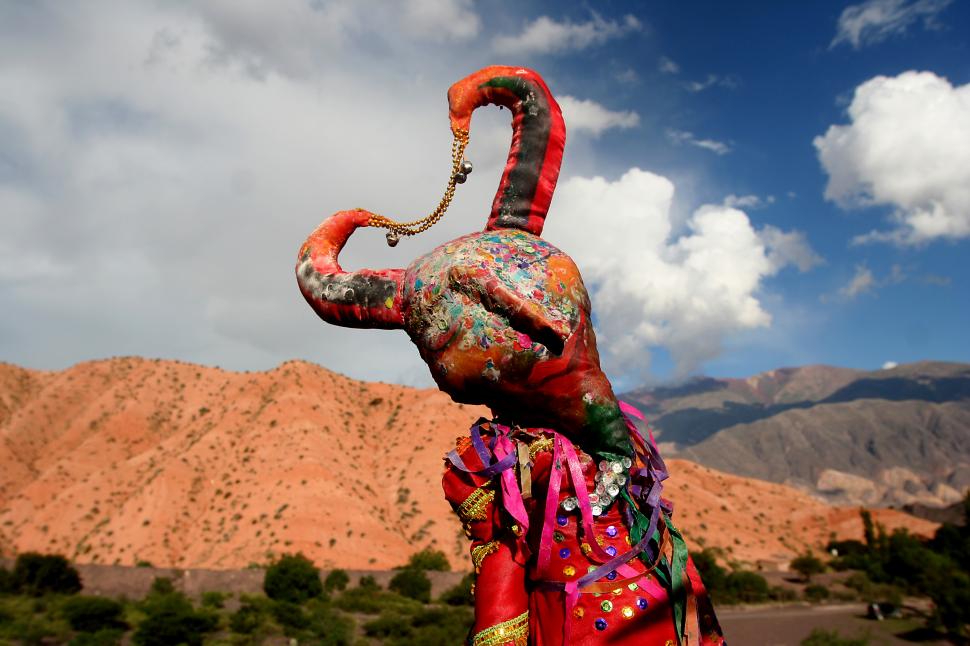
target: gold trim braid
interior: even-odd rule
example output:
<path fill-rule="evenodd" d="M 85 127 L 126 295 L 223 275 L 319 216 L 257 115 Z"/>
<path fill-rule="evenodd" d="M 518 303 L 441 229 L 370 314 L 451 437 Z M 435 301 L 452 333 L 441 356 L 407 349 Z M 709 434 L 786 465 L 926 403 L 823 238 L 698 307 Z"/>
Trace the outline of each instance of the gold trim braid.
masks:
<path fill-rule="evenodd" d="M 553 440 L 549 437 L 542 437 L 529 444 L 529 450 L 530 458 L 534 461 L 537 454 L 544 451 L 553 450 Z"/>
<path fill-rule="evenodd" d="M 476 571 L 477 572 L 480 568 L 482 563 L 487 556 L 498 551 L 500 544 L 498 540 L 494 540 L 472 548 L 471 551 L 471 558 Z"/>
<path fill-rule="evenodd" d="M 487 507 L 493 502 L 495 495 L 495 491 L 484 485 L 474 490 L 458 507 L 457 512 L 463 522 L 467 523 L 476 520 L 487 520 Z"/>
<path fill-rule="evenodd" d="M 510 620 L 492 626 L 476 634 L 472 641 L 472 646 L 499 646 L 512 643 L 516 646 L 527 646 L 529 630 L 529 613 L 527 611 Z"/>

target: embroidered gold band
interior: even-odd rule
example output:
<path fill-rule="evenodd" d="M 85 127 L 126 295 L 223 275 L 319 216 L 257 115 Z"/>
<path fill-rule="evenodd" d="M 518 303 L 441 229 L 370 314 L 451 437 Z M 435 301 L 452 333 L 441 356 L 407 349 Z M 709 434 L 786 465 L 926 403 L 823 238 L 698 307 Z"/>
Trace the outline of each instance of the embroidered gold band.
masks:
<path fill-rule="evenodd" d="M 476 571 L 478 571 L 482 563 L 487 556 L 497 551 L 500 545 L 499 541 L 494 540 L 472 548 L 471 553 L 471 557 Z"/>
<path fill-rule="evenodd" d="M 512 619 L 490 627 L 476 634 L 472 641 L 472 646 L 500 646 L 511 643 L 517 646 L 527 646 L 529 630 L 528 610 L 520 615 Z"/>
<path fill-rule="evenodd" d="M 495 491 L 484 485 L 476 489 L 462 502 L 457 511 L 462 521 L 466 523 L 475 520 L 483 520 L 487 519 L 487 507 L 493 502 L 495 495 Z"/>
<path fill-rule="evenodd" d="M 543 437 L 536 440 L 529 445 L 529 451 L 530 457 L 533 461 L 536 455 L 541 452 L 551 450 L 553 449 L 553 442 L 552 438 L 547 437 Z"/>

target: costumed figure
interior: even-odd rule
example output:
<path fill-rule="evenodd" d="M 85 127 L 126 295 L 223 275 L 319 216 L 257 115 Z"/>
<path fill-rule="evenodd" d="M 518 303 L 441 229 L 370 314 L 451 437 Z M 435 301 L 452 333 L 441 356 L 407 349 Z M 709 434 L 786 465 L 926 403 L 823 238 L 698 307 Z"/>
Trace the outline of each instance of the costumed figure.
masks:
<path fill-rule="evenodd" d="M 477 646 L 587 644 L 721 645 L 725 643 L 708 597 L 671 517 L 672 507 L 660 494 L 667 472 L 649 431 L 636 426 L 637 411 L 619 402 L 599 365 L 588 295 L 576 265 L 567 255 L 539 237 L 557 180 L 565 141 L 565 127 L 559 107 L 539 74 L 523 68 L 490 66 L 451 86 L 448 96 L 454 144 L 452 174 L 438 209 L 422 220 L 400 223 L 361 209 L 338 212 L 323 222 L 300 248 L 296 270 L 299 286 L 308 303 L 326 321 L 344 326 L 407 330 L 439 387 L 458 402 L 489 406 L 495 418 L 477 422 L 445 458 L 444 490 L 471 540 L 471 556 L 476 572 L 475 621 L 467 643 Z M 385 227 L 389 245 L 426 229 L 442 217 L 457 187 L 473 169 L 464 156 L 473 110 L 490 103 L 505 106 L 512 112 L 513 144 L 484 230 L 448 242 L 402 269 L 343 271 L 336 258 L 357 227 Z M 606 214 L 590 214 L 590 226 L 610 226 Z"/>

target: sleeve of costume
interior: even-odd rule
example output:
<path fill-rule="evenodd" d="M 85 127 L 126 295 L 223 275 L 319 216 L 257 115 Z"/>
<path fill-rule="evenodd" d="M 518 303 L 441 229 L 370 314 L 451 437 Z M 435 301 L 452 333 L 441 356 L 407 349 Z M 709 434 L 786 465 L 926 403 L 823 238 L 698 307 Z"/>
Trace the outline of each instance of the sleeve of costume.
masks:
<path fill-rule="evenodd" d="M 464 472 L 447 463 L 442 482 L 446 497 L 461 521 L 466 534 L 471 540 L 471 557 L 477 576 L 474 590 L 475 604 L 475 620 L 468 643 L 474 646 L 495 646 L 509 644 L 526 646 L 528 638 L 528 597 L 525 585 L 526 570 L 520 551 L 515 548 L 521 531 L 501 510 L 501 495 L 498 478 L 488 479 Z M 481 468 L 481 463 L 474 451 L 459 444 L 459 453 L 468 468 Z"/>

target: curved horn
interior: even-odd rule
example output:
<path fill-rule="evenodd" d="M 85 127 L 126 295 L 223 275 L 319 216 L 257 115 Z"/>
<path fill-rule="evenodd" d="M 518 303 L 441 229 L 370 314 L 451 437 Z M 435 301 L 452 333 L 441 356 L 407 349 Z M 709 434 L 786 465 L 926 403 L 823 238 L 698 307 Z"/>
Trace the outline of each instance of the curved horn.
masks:
<path fill-rule="evenodd" d="M 483 69 L 454 84 L 448 92 L 452 132 L 456 134 L 469 129 L 472 111 L 489 103 L 508 107 L 513 115 L 513 137 L 508 159 L 493 203 L 486 230 L 501 228 L 516 228 L 540 235 L 558 178 L 565 141 L 565 127 L 560 108 L 542 78 L 531 69 L 503 66 L 492 66 Z"/>
<path fill-rule="evenodd" d="M 296 267 L 297 282 L 304 297 L 317 314 L 327 322 L 348 327 L 365 328 L 399 329 L 403 327 L 402 298 L 404 269 L 364 270 L 346 273 L 338 263 L 338 255 L 355 229 L 366 226 L 374 214 L 361 209 L 337 212 L 322 223 L 308 238 L 300 250 Z"/>

